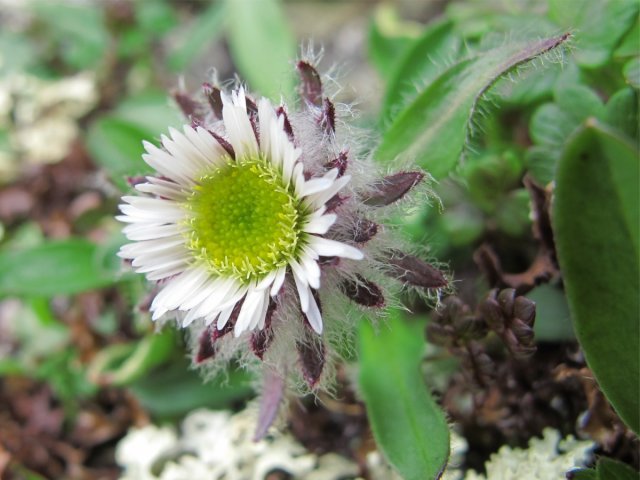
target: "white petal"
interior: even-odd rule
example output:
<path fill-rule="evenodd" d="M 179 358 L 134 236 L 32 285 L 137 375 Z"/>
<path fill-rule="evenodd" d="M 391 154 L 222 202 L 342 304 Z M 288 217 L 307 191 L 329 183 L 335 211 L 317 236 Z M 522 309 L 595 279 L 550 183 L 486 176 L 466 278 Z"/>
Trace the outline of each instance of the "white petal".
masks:
<path fill-rule="evenodd" d="M 287 268 L 282 266 L 277 272 L 276 277 L 272 285 L 270 292 L 270 296 L 276 296 L 279 292 L 284 282 L 286 274 Z"/>
<path fill-rule="evenodd" d="M 134 241 L 140 241 L 164 238 L 178 235 L 180 234 L 179 227 L 174 224 L 163 225 L 151 224 L 130 224 L 123 228 L 123 232 L 128 239 Z"/>
<path fill-rule="evenodd" d="M 235 281 L 228 290 L 216 289 L 196 307 L 198 316 L 205 316 L 217 311 L 227 308 L 229 305 L 234 303 L 239 300 L 246 291 L 246 287 L 242 287 Z"/>
<path fill-rule="evenodd" d="M 202 171 L 202 169 L 207 167 L 209 163 L 206 157 L 191 141 L 186 135 L 172 127 L 169 127 L 169 131 L 172 141 L 170 146 L 163 144 L 172 155 L 188 163 L 189 169 L 195 172 Z M 185 125 L 183 130 L 187 131 L 192 130 L 192 127 Z"/>
<path fill-rule="evenodd" d="M 147 183 L 136 184 L 135 189 L 141 192 L 167 198 L 171 200 L 177 200 L 181 201 L 186 197 L 187 193 L 182 186 L 174 182 L 162 179 L 151 177 L 147 177 L 148 181 Z"/>
<path fill-rule="evenodd" d="M 302 163 L 298 162 L 295 165 L 292 175 L 292 181 L 294 185 L 294 189 L 296 196 L 301 197 L 304 187 L 305 181 L 303 172 L 304 168 Z"/>
<path fill-rule="evenodd" d="M 211 134 L 201 127 L 194 128 L 186 124 L 183 129 L 186 137 L 190 142 L 194 150 L 200 156 L 200 164 L 206 168 L 207 167 L 213 165 L 222 165 L 225 163 L 225 159 L 228 155 L 218 142 L 213 138 Z"/>
<path fill-rule="evenodd" d="M 196 133 L 197 132 L 199 140 L 201 143 L 201 149 L 207 153 L 208 153 L 207 157 L 212 164 L 221 166 L 226 163 L 229 157 L 228 153 L 213 136 L 209 131 L 202 127 L 197 127 Z"/>
<path fill-rule="evenodd" d="M 227 323 L 235 307 L 235 304 L 221 311 L 217 321 L 217 328 L 218 330 L 222 330 Z"/>
<path fill-rule="evenodd" d="M 300 264 L 304 271 L 308 283 L 312 288 L 316 289 L 320 289 L 320 283 L 321 271 L 319 266 L 317 262 L 313 259 L 305 255 L 300 258 Z"/>
<path fill-rule="evenodd" d="M 303 228 L 304 232 L 315 234 L 322 235 L 326 233 L 335 222 L 338 216 L 334 214 L 327 214 L 315 219 L 310 220 Z"/>
<path fill-rule="evenodd" d="M 182 166 L 180 161 L 167 152 L 146 141 L 143 141 L 143 145 L 147 153 L 142 155 L 143 160 L 158 172 L 163 175 L 183 185 L 193 185 L 193 180 L 192 179 Z"/>
<path fill-rule="evenodd" d="M 216 314 L 212 314 L 205 317 L 205 325 L 208 326 L 215 322 L 219 316 L 219 312 L 214 313 Z"/>
<path fill-rule="evenodd" d="M 351 178 L 349 175 L 345 175 L 339 178 L 334 181 L 331 187 L 321 192 L 316 193 L 305 197 L 306 203 L 309 205 L 315 206 L 317 208 L 325 204 L 329 200 L 337 193 L 348 184 Z"/>
<path fill-rule="evenodd" d="M 241 90 L 235 102 L 231 103 L 226 95 L 222 95 L 223 105 L 223 118 L 227 134 L 229 141 L 233 147 L 237 158 L 250 156 L 255 157 L 258 153 L 257 141 L 246 110 L 246 105 L 238 106 L 240 94 L 244 100 L 244 94 Z"/>
<path fill-rule="evenodd" d="M 251 324 L 249 326 L 248 330 L 254 330 L 257 326 L 260 330 L 264 327 L 266 314 L 269 304 L 269 299 L 268 292 L 264 292 L 262 296 L 259 310 L 256 306 L 256 314 L 254 314 Z"/>
<path fill-rule="evenodd" d="M 290 264 L 294 278 L 294 280 L 298 293 L 300 301 L 300 307 L 303 312 L 307 312 L 309 304 L 309 298 L 310 294 L 306 277 L 305 273 L 301 266 L 295 261 L 291 261 Z"/>
<path fill-rule="evenodd" d="M 212 277 L 201 286 L 198 292 L 194 292 L 194 295 L 180 305 L 180 309 L 185 311 L 194 309 L 199 305 L 207 298 L 217 292 L 221 294 L 226 294 L 233 286 L 235 282 L 231 279 L 224 279 Z"/>
<path fill-rule="evenodd" d="M 176 247 L 184 245 L 184 240 L 179 237 L 171 237 L 169 238 L 165 238 L 142 241 L 130 244 L 123 245 L 118 253 L 121 258 L 134 258 L 138 255 L 166 250 L 174 250 Z"/>
<path fill-rule="evenodd" d="M 269 288 L 272 284 L 276 277 L 277 271 L 274 270 L 266 275 L 263 279 L 258 282 L 256 286 L 256 289 L 261 290 L 267 288 Z"/>
<path fill-rule="evenodd" d="M 307 196 L 326 190 L 334 184 L 333 180 L 322 178 L 314 178 L 305 182 L 302 189 L 301 196 Z"/>
<path fill-rule="evenodd" d="M 276 115 L 270 101 L 265 98 L 261 98 L 258 103 L 258 114 L 260 138 L 260 150 L 265 156 L 269 157 L 271 153 L 271 124 L 276 122 Z M 272 160 L 275 166 L 279 166 L 279 162 L 277 164 Z"/>
<path fill-rule="evenodd" d="M 157 261 L 153 263 L 146 263 L 146 259 L 137 263 L 140 265 L 133 265 L 136 272 L 141 273 L 148 273 L 161 270 L 169 269 L 173 270 L 174 268 L 183 267 L 180 269 L 184 270 L 188 264 L 189 258 L 187 255 L 182 257 L 164 258 L 163 257 L 162 261 Z M 138 258 L 131 263 L 135 263 L 140 258 Z"/>
<path fill-rule="evenodd" d="M 176 265 L 164 268 L 160 268 L 145 274 L 146 278 L 150 281 L 157 281 L 168 278 L 172 277 L 180 273 L 184 270 L 185 266 L 184 264 L 176 264 Z"/>
<path fill-rule="evenodd" d="M 262 310 L 262 303 L 266 297 L 264 291 L 255 290 L 253 285 L 249 287 L 247 294 L 243 303 L 234 328 L 234 336 L 237 337 L 245 331 L 248 330 L 253 321 L 255 316 Z"/>
<path fill-rule="evenodd" d="M 334 256 L 352 259 L 355 260 L 360 260 L 364 258 L 364 254 L 358 249 L 344 243 L 324 238 L 311 235 L 309 247 L 314 250 L 319 256 Z"/>
<path fill-rule="evenodd" d="M 314 331 L 318 334 L 322 334 L 323 328 L 323 323 L 321 314 L 315 299 L 312 294 L 310 296 L 310 303 L 308 311 L 306 313 L 306 317 L 310 325 Z"/>
<path fill-rule="evenodd" d="M 154 304 L 161 305 L 169 310 L 177 309 L 199 292 L 204 285 L 209 276 L 208 272 L 203 268 L 194 267 L 188 270 L 169 282 L 159 294 L 154 298 Z"/>

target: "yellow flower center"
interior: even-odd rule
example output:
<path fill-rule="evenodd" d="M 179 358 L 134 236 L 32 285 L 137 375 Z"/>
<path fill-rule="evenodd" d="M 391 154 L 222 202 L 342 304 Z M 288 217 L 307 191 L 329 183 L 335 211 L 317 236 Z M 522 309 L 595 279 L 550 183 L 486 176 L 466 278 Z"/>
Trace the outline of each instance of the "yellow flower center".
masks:
<path fill-rule="evenodd" d="M 229 162 L 228 164 L 202 176 L 187 201 L 187 208 L 191 214 L 188 220 L 189 231 L 187 242 L 187 247 L 217 275 L 232 276 L 244 281 L 257 279 L 272 271 L 288 264 L 295 256 L 302 233 L 300 227 L 303 214 L 300 202 L 292 192 L 292 187 L 285 186 L 279 173 L 269 162 L 261 158 L 249 158 Z"/>

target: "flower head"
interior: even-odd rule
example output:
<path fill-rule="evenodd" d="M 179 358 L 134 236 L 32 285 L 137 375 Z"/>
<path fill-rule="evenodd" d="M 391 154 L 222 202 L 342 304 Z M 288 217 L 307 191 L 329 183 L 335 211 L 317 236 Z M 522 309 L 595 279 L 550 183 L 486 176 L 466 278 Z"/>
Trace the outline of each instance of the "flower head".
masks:
<path fill-rule="evenodd" d="M 175 98 L 192 123 L 161 138 L 162 147 L 145 142 L 144 160 L 158 173 L 134 182 L 138 195 L 124 196 L 119 219 L 127 224 L 123 231 L 131 243 L 123 246 L 118 254 L 160 287 L 150 306 L 154 321 L 175 318 L 182 327 L 189 327 L 194 339 L 195 363 L 202 364 L 214 359 L 227 360 L 250 353 L 284 373 L 298 362 L 305 382 L 314 388 L 323 373 L 327 351 L 326 334 L 351 321 L 339 308 L 323 315 L 323 303 L 332 307 L 341 296 L 369 310 L 384 306 L 387 287 L 375 278 L 392 277 L 401 284 L 434 289 L 447 284 L 441 273 L 418 258 L 400 252 L 398 240 L 376 220 L 387 205 L 397 201 L 422 180 L 424 173 L 412 171 L 374 178 L 375 168 L 350 155 L 355 146 L 336 132 L 336 110 L 331 100 L 324 96 L 320 77 L 311 63 L 300 61 L 297 66 L 301 79 L 301 109 L 291 114 L 285 105 L 275 106 L 265 98 L 254 100 L 240 86 L 228 93 L 205 83 L 205 103 L 179 92 Z"/>
<path fill-rule="evenodd" d="M 361 260 L 364 254 L 354 246 L 323 237 L 337 220 L 336 214 L 327 212 L 327 202 L 350 181 L 348 174 L 338 178 L 338 168 L 329 169 L 326 173 L 306 179 L 300 149 L 294 146 L 284 129 L 283 117 L 278 115 L 268 99 L 260 99 L 257 108 L 257 122 L 252 125 L 243 88 L 222 96 L 222 115 L 227 140 L 219 141 L 213 133 L 201 126 L 184 125 L 183 132 L 171 129 L 171 138 L 162 137 L 164 150 L 146 142 L 144 160 L 159 172 L 163 177 L 148 177 L 147 182 L 136 185 L 136 190 L 156 197 L 124 196 L 120 220 L 129 224 L 123 231 L 133 243 L 124 246 L 119 253 L 123 258 L 131 259 L 134 268 L 153 280 L 166 280 L 151 306 L 154 320 L 171 311 L 184 312 L 181 320 L 183 328 L 199 318 L 223 330 L 233 316 L 233 332 L 236 337 L 247 331 L 264 328 L 270 300 L 278 295 L 289 271 L 297 289 L 300 307 L 314 331 L 322 334 L 322 317 L 311 290 L 320 288 L 321 270 L 317 260 L 322 256 Z"/>

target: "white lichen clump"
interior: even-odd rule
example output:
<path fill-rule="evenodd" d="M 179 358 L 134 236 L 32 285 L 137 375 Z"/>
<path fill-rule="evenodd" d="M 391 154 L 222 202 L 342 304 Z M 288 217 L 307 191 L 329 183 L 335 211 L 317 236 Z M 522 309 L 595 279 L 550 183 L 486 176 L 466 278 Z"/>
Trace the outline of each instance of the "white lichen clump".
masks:
<path fill-rule="evenodd" d="M 98 99 L 97 87 L 94 75 L 88 72 L 83 72 L 72 76 L 57 80 L 47 80 L 24 74 L 14 74 L 6 76 L 0 83 L 0 129 L 6 129 L 8 133 L 8 141 L 6 145 L 0 145 L 0 173 L 7 178 L 16 175 L 20 159 L 26 164 L 43 163 L 54 163 L 63 159 L 68 154 L 73 141 L 80 135 L 79 119 L 94 107 Z"/>
<path fill-rule="evenodd" d="M 573 468 L 585 466 L 591 458 L 595 443 L 588 440 L 577 440 L 571 435 L 562 440 L 559 432 L 547 427 L 543 432 L 543 437 L 530 439 L 528 449 L 514 448 L 505 445 L 500 448 L 497 453 L 492 454 L 489 460 L 485 464 L 486 475 L 482 475 L 472 470 L 465 473 L 450 466 L 445 472 L 443 480 L 544 480 L 565 478 L 566 472 Z"/>
<path fill-rule="evenodd" d="M 346 478 L 357 478 L 359 468 L 355 463 L 335 454 L 316 455 L 309 452 L 291 436 L 284 434 L 275 434 L 257 442 L 252 441 L 254 420 L 248 410 L 234 415 L 223 411 L 197 410 L 185 418 L 180 434 L 171 428 L 151 425 L 133 430 L 117 444 L 116 461 L 124 469 L 120 480 L 171 480 L 198 479 L 221 480 L 265 480 L 271 472 L 285 472 L 293 478 L 301 480 L 336 480 Z"/>

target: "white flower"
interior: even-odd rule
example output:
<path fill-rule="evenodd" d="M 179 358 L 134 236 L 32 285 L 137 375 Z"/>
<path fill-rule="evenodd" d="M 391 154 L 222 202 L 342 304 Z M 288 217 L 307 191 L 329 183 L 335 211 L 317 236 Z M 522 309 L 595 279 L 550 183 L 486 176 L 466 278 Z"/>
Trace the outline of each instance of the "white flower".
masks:
<path fill-rule="evenodd" d="M 337 220 L 337 214 L 328 212 L 327 203 L 351 180 L 349 175 L 339 175 L 339 168 L 330 169 L 321 175 L 305 178 L 306 171 L 300 158 L 302 151 L 294 146 L 285 129 L 285 117 L 277 114 L 269 100 L 262 98 L 257 105 L 257 114 L 251 115 L 247 110 L 247 100 L 243 89 L 239 88 L 229 97 L 222 93 L 224 137 L 201 126 L 184 125 L 183 133 L 171 128 L 170 137 L 162 136 L 162 149 L 145 141 L 144 160 L 159 173 L 134 187 L 144 195 L 123 197 L 119 220 L 128 224 L 123 231 L 131 242 L 120 249 L 119 256 L 132 261 L 133 268 L 150 280 L 162 281 L 162 288 L 150 306 L 155 321 L 169 312 L 179 311 L 183 328 L 197 319 L 203 319 L 207 325 L 216 322 L 217 330 L 223 330 L 231 321 L 236 338 L 247 331 L 264 328 L 271 298 L 279 293 L 287 275 L 292 276 L 298 295 L 300 308 L 314 331 L 322 334 L 323 320 L 313 292 L 321 286 L 320 257 L 337 257 L 360 261 L 364 254 L 353 245 L 323 237 Z"/>
<path fill-rule="evenodd" d="M 123 231 L 131 243 L 123 246 L 118 254 L 131 262 L 133 268 L 158 284 L 150 308 L 156 321 L 176 320 L 188 330 L 188 340 L 195 363 L 212 376 L 233 361 L 267 372 L 265 395 L 257 433 L 263 434 L 275 415 L 285 387 L 314 389 L 331 381 L 333 357 L 344 347 L 337 344 L 352 336 L 359 315 L 352 307 L 365 310 L 368 316 L 383 309 L 394 284 L 424 292 L 448 285 L 442 272 L 405 250 L 411 249 L 386 222 L 399 213 L 398 202 L 426 176 L 421 171 L 404 171 L 381 175 L 357 141 L 358 135 L 341 120 L 340 110 L 324 93 L 321 78 L 313 65 L 303 59 L 295 65 L 301 79 L 300 98 L 295 109 L 254 98 L 239 87 L 227 95 L 216 86 L 204 83 L 202 97 L 175 91 L 174 98 L 190 122 L 179 131 L 171 129 L 159 147 L 145 142 L 144 160 L 158 173 L 131 181 L 138 195 L 123 197 L 119 219 L 127 224 Z"/>

